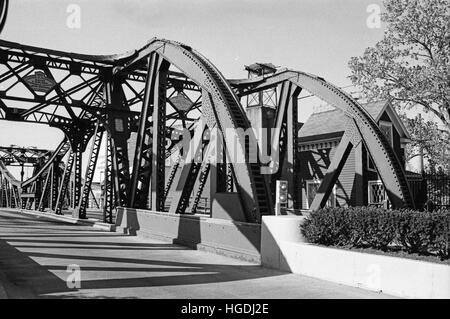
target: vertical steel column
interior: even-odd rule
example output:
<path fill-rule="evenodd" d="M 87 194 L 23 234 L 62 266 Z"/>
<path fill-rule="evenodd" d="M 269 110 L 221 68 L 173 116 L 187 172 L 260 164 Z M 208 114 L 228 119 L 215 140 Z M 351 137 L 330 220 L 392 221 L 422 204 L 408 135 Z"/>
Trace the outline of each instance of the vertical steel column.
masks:
<path fill-rule="evenodd" d="M 39 203 L 42 193 L 42 185 L 43 181 L 42 176 L 40 176 L 36 179 L 35 183 L 34 196 L 33 202 L 34 206 L 34 210 L 38 210 Z"/>
<path fill-rule="evenodd" d="M 299 208 L 299 194 L 297 168 L 298 163 L 297 156 L 297 148 L 298 140 L 297 136 L 298 108 L 297 100 L 302 89 L 289 81 L 286 81 L 281 84 L 280 97 L 274 123 L 274 131 L 271 137 L 272 141 L 272 147 L 271 151 L 272 161 L 271 165 L 274 173 L 271 177 L 272 183 L 281 178 L 288 181 L 288 207 L 293 208 Z"/>
<path fill-rule="evenodd" d="M 116 206 L 114 200 L 114 188 L 113 173 L 114 175 L 113 166 L 113 162 L 112 157 L 114 152 L 111 138 L 108 133 L 106 140 L 106 151 L 105 164 L 104 187 L 104 201 L 103 216 L 104 222 L 111 223 L 113 222 L 113 210 Z"/>
<path fill-rule="evenodd" d="M 14 202 L 14 208 L 22 207 L 21 206 L 21 201 L 18 187 L 13 185 L 12 186 L 12 190 Z"/>
<path fill-rule="evenodd" d="M 10 204 L 11 202 L 10 189 L 8 180 L 5 177 L 5 182 L 6 198 L 6 206 L 7 208 L 11 208 L 11 204 Z"/>
<path fill-rule="evenodd" d="M 51 167 L 47 172 L 47 174 L 45 180 L 44 185 L 39 201 L 37 208 L 37 210 L 42 211 L 44 211 L 45 207 L 45 203 L 47 195 L 50 193 L 50 189 L 51 185 L 50 186 L 51 180 Z"/>
<path fill-rule="evenodd" d="M 282 171 L 282 177 L 288 181 L 288 207 L 299 209 L 299 198 L 300 190 L 298 186 L 298 175 L 297 167 L 298 163 L 297 156 L 298 134 L 297 130 L 298 124 L 298 99 L 301 89 L 293 84 L 289 83 L 290 88 L 288 97 L 286 113 L 286 147 Z"/>
<path fill-rule="evenodd" d="M 216 197 L 216 193 L 225 192 L 226 190 L 226 171 L 224 166 L 226 159 L 226 152 L 224 146 L 223 138 L 221 133 L 217 127 L 215 131 L 218 134 L 211 134 L 210 141 L 210 145 L 214 147 L 214 158 L 211 159 L 209 176 L 210 174 L 210 202 L 212 203 Z"/>
<path fill-rule="evenodd" d="M 130 180 L 128 153 L 128 146 L 127 141 L 130 135 L 129 123 L 129 119 L 127 115 L 120 113 L 114 113 L 112 112 L 108 114 L 107 123 L 111 137 L 111 146 L 112 150 L 111 155 L 114 172 L 113 178 L 116 191 L 116 200 L 120 206 L 128 207 L 128 203 Z M 122 80 L 118 77 L 108 79 L 104 86 L 105 90 L 105 97 L 108 107 L 113 110 L 117 110 L 121 111 L 130 109 L 125 102 L 125 97 L 122 86 Z"/>
<path fill-rule="evenodd" d="M 77 214 L 79 218 L 86 218 L 86 210 L 91 189 L 93 179 L 98 158 L 101 143 L 103 135 L 103 131 L 97 122 L 96 130 L 94 134 L 93 140 L 89 156 L 88 163 L 86 170 L 81 199 L 77 208 Z"/>
<path fill-rule="evenodd" d="M 222 156 L 222 160 L 217 163 L 216 164 L 216 174 L 217 182 L 216 191 L 219 192 L 227 192 L 228 188 L 228 168 L 227 161 L 226 152 L 225 148 L 222 148 L 221 155 Z"/>
<path fill-rule="evenodd" d="M 78 150 L 75 154 L 74 169 L 74 192 L 72 207 L 73 208 L 75 209 L 78 205 L 80 201 L 81 196 L 82 182 L 82 151 Z"/>
<path fill-rule="evenodd" d="M 51 184 L 50 197 L 51 197 L 49 205 L 49 209 L 53 211 L 55 209 L 57 201 L 58 193 L 59 170 L 59 167 L 60 157 L 56 157 L 54 161 L 51 165 Z"/>
<path fill-rule="evenodd" d="M 355 193 L 351 195 L 355 198 L 355 202 L 351 204 L 357 206 L 363 206 L 365 205 L 364 186 L 364 160 L 363 158 L 366 153 L 363 147 L 363 143 L 360 143 L 355 149 L 354 155 L 355 157 L 355 176 L 353 188 L 354 192 Z"/>
<path fill-rule="evenodd" d="M 153 93 L 152 97 L 153 105 L 153 114 L 152 119 L 153 123 L 152 130 L 152 164 L 151 189 L 151 209 L 157 211 L 164 211 L 165 169 L 166 127 L 165 129 L 166 105 L 166 88 L 169 64 L 166 60 L 162 60 L 158 71 L 155 78 L 154 85 L 152 88 Z"/>
<path fill-rule="evenodd" d="M 55 206 L 55 213 L 59 215 L 63 214 L 62 213 L 62 209 L 69 184 L 73 165 L 75 160 L 75 153 L 71 151 L 70 152 L 69 157 L 67 161 L 62 180 L 60 188 L 58 194 L 57 202 Z"/>
<path fill-rule="evenodd" d="M 24 202 L 23 207 L 23 208 L 27 210 L 31 210 L 34 199 L 34 195 L 33 197 L 28 196 Z M 26 192 L 29 193 L 34 193 L 35 188 L 36 184 L 36 181 L 30 185 L 26 187 Z"/>
<path fill-rule="evenodd" d="M 0 170 L 0 207 L 6 207 L 6 193 L 4 189 L 5 184 L 4 183 L 3 173 Z"/>
<path fill-rule="evenodd" d="M 144 92 L 144 95 L 136 140 L 136 145 L 133 163 L 133 170 L 131 178 L 130 193 L 130 207 L 143 208 L 148 208 L 148 196 L 150 181 L 152 170 L 152 132 L 150 116 L 152 116 L 154 111 L 154 97 L 155 83 L 158 78 L 158 74 L 162 60 L 157 53 L 152 53 L 147 60 L 148 65 L 147 70 L 147 75 Z"/>

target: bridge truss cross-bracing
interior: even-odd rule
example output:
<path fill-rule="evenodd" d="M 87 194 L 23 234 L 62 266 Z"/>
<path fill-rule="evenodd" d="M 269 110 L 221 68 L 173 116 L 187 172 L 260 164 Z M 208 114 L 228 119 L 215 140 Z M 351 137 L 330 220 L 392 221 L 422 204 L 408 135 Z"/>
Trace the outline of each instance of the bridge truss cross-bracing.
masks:
<path fill-rule="evenodd" d="M 17 181 L 8 170 L 8 162 L 0 158 L 1 193 L 0 206 L 51 211 L 60 215 L 69 206 L 78 217 L 85 219 L 94 176 L 101 157 L 104 153 L 102 188 L 103 218 L 105 222 L 114 223 L 114 210 L 119 206 L 169 212 L 179 214 L 194 213 L 211 206 L 211 201 L 225 193 L 235 209 L 243 212 L 242 221 L 260 223 L 262 215 L 273 214 L 274 180 L 281 178 L 289 180 L 289 192 L 293 207 L 298 209 L 297 180 L 297 132 L 298 96 L 303 89 L 345 112 L 348 120 L 344 135 L 311 207 L 323 207 L 352 148 L 363 142 L 373 159 L 391 202 L 396 207 L 413 205 L 403 170 L 390 145 L 370 115 L 351 97 L 320 77 L 297 71 L 281 69 L 273 73 L 242 80 L 227 80 L 209 60 L 189 46 L 177 42 L 154 38 L 140 49 L 120 55 L 96 56 L 69 53 L 0 41 L 0 119 L 47 125 L 61 130 L 65 137 L 54 151 L 45 153 L 34 165 L 33 175 L 25 180 Z M 276 87 L 279 91 L 269 147 L 280 155 L 274 160 L 264 161 L 260 158 L 262 144 L 252 145 L 258 139 L 241 101 L 244 97 Z M 210 204 L 202 204 L 207 191 Z M 83 153 L 87 161 L 83 170 Z"/>

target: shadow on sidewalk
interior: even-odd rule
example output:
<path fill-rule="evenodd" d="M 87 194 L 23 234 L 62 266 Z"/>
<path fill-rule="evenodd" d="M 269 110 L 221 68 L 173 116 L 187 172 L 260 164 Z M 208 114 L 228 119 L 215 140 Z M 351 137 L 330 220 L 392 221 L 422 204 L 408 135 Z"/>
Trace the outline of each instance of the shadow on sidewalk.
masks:
<path fill-rule="evenodd" d="M 178 253 L 191 249 L 173 244 L 136 242 L 109 240 L 111 234 L 102 232 L 83 234 L 70 228 L 57 230 L 45 230 L 42 224 L 32 220 L 18 218 L 18 222 L 26 222 L 19 227 L 27 227 L 31 229 L 14 229 L 14 218 L 3 219 L 0 235 L 0 279 L 6 291 L 8 298 L 83 298 L 87 297 L 106 298 L 108 294 L 100 289 L 112 290 L 115 294 L 117 289 L 162 287 L 232 282 L 283 275 L 284 273 L 261 268 L 257 265 L 245 264 L 220 264 L 214 263 L 196 262 L 196 252 L 192 251 L 193 256 L 187 255 L 188 261 L 180 260 Z M 67 272 L 67 265 L 79 265 L 81 272 L 81 290 L 68 288 L 65 279 L 71 274 Z M 55 235 L 55 231 L 64 236 Z M 109 238 L 101 240 L 103 236 Z"/>
<path fill-rule="evenodd" d="M 66 282 L 62 280 L 47 269 L 32 259 L 26 254 L 21 252 L 17 249 L 5 241 L 0 239 L 0 279 L 8 298 L 16 299 L 27 298 L 35 298 L 42 294 L 58 292 L 67 292 L 71 290 L 67 286 Z"/>

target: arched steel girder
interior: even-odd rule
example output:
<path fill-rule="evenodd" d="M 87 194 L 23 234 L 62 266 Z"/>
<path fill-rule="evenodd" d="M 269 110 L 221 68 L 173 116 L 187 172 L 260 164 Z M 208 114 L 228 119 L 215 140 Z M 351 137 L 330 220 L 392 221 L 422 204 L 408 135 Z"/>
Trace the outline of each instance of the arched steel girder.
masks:
<path fill-rule="evenodd" d="M 22 187 L 26 187 L 30 185 L 32 183 L 50 167 L 55 161 L 59 161 L 67 152 L 70 148 L 70 144 L 66 138 L 63 139 L 63 140 L 58 146 L 47 161 L 44 164 L 36 173 L 28 179 L 22 183 Z"/>
<path fill-rule="evenodd" d="M 239 128 L 244 130 L 250 129 L 251 126 L 242 107 L 229 84 L 215 66 L 199 53 L 188 46 L 173 41 L 154 39 L 143 48 L 137 51 L 133 57 L 121 67 L 114 68 L 113 76 L 132 71 L 137 67 L 142 67 L 142 63 L 151 53 L 156 53 L 175 66 L 200 87 L 207 92 L 211 100 L 210 110 L 206 112 L 211 116 L 210 120 L 216 123 L 219 129 L 223 132 L 228 131 L 224 136 L 225 149 L 229 152 L 228 147 L 235 146 L 238 154 L 245 154 L 246 150 L 245 141 L 245 136 L 230 133 Z M 259 163 L 233 162 L 232 167 L 236 181 L 236 185 L 246 214 L 247 222 L 259 222 L 262 215 L 271 214 L 272 209 L 267 185 L 260 171 Z M 252 131 L 248 130 L 246 134 L 253 135 Z M 254 136 L 250 136 L 250 140 L 256 140 Z M 208 107 L 206 103 L 202 108 Z"/>
<path fill-rule="evenodd" d="M 6 166 L 3 162 L 4 161 L 0 161 L 0 171 L 3 175 L 4 179 L 5 177 L 11 185 L 15 186 L 20 188 L 21 184 L 19 180 L 18 180 L 11 174 Z"/>
<path fill-rule="evenodd" d="M 8 8 L 8 0 L 4 0 L 0 2 L 0 33 L 3 29 L 7 18 Z"/>
<path fill-rule="evenodd" d="M 52 152 L 45 157 L 40 158 L 34 165 L 33 175 L 25 181 L 21 183 L 21 188 L 22 208 L 27 209 L 32 209 L 32 205 L 34 202 L 34 209 L 44 211 L 44 206 L 48 205 L 52 209 L 56 201 L 58 178 L 58 167 L 62 158 L 70 148 L 69 143 L 64 139 L 53 153 Z"/>
<path fill-rule="evenodd" d="M 329 195 L 332 187 L 341 170 L 350 150 L 361 138 L 373 159 L 379 175 L 385 186 L 389 199 L 394 207 L 414 207 L 414 205 L 404 171 L 394 151 L 374 120 L 366 110 L 346 93 L 318 76 L 298 71 L 283 69 L 269 76 L 261 77 L 245 80 L 234 80 L 229 82 L 236 89 L 239 96 L 243 96 L 255 92 L 274 87 L 283 82 L 290 82 L 318 97 L 329 104 L 341 110 L 351 119 L 346 129 L 346 133 L 336 154 L 340 154 L 341 158 L 336 158 L 335 163 L 331 163 L 326 176 L 319 189 L 311 208 L 315 209 L 324 206 Z"/>
<path fill-rule="evenodd" d="M 179 69 L 208 95 L 210 102 L 205 113 L 211 122 L 215 124 L 223 132 L 227 129 L 250 129 L 250 124 L 239 102 L 229 84 L 221 74 L 208 60 L 188 46 L 168 40 L 152 39 L 147 45 L 138 50 L 120 55 L 100 56 L 89 56 L 32 47 L 0 40 L 0 60 L 50 68 L 99 75 L 91 81 L 102 82 L 110 92 L 114 93 L 114 82 L 122 77 L 142 82 L 148 77 L 146 58 L 153 54 L 158 55 Z M 355 134 L 360 134 L 368 146 L 372 145 L 369 151 L 373 156 L 394 206 L 399 206 L 401 202 L 408 202 L 408 192 L 406 182 L 394 154 L 371 118 L 358 104 L 335 87 L 327 83 L 323 79 L 305 73 L 286 70 L 269 77 L 231 82 L 240 94 L 256 91 L 287 81 L 305 89 L 344 111 L 355 123 Z M 259 221 L 261 215 L 270 213 L 272 207 L 268 200 L 268 188 L 260 173 L 260 163 L 246 163 L 233 163 L 232 169 L 248 221 Z M 119 149 L 125 150 L 125 138 L 114 136 L 109 141 L 112 146 L 112 155 L 115 162 L 111 166 L 115 173 L 123 171 L 120 188 L 125 194 L 118 194 L 121 204 L 125 203 L 127 199 L 127 156 L 121 158 Z M 115 103 L 110 99 L 107 103 L 108 110 L 104 110 L 108 122 L 119 117 L 130 119 L 131 115 L 116 116 L 110 112 L 129 112 L 124 108 L 114 108 Z M 20 110 L 22 118 L 33 114 L 39 114 L 42 105 L 38 104 L 31 110 L 26 111 Z M 15 109 L 0 105 L 0 116 L 13 116 Z M 238 153 L 245 154 L 245 137 L 237 137 Z M 99 107 L 91 107 L 87 104 L 83 105 L 74 102 L 70 107 L 79 107 L 102 112 Z M 235 137 L 225 133 L 225 149 L 235 142 Z M 67 94 L 67 90 L 63 97 L 52 102 L 68 107 L 67 102 L 62 100 Z M 376 158 L 373 153 L 383 154 Z M 124 167 L 118 169 L 118 162 Z M 123 99 L 119 97 L 117 101 L 121 103 Z"/>

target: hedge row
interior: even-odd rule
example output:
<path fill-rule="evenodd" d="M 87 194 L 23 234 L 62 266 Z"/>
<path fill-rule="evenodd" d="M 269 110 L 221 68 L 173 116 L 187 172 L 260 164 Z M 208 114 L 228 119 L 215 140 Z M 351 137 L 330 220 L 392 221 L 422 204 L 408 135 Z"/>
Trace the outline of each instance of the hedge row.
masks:
<path fill-rule="evenodd" d="M 301 227 L 301 231 L 308 241 L 322 245 L 333 246 L 362 247 L 368 247 L 385 251 L 394 246 L 400 246 L 405 250 L 411 253 L 428 254 L 434 254 L 446 259 L 450 257 L 450 210 L 445 210 L 434 212 L 421 212 L 409 210 L 386 210 L 381 208 L 363 207 L 352 207 L 350 208 L 325 208 L 312 213 Z"/>

